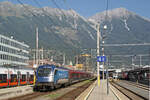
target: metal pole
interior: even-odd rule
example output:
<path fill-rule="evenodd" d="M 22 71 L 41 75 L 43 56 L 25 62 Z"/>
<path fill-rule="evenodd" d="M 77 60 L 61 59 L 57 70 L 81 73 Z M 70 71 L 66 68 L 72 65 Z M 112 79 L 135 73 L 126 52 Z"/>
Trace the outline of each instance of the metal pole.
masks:
<path fill-rule="evenodd" d="M 134 60 L 132 55 L 132 69 L 134 69 Z"/>
<path fill-rule="evenodd" d="M 109 79 L 108 81 L 109 76 L 108 72 L 109 62 L 109 57 L 107 57 L 107 67 L 106 68 L 107 72 L 106 76 L 107 74 L 107 94 L 109 94 Z"/>
<path fill-rule="evenodd" d="M 33 85 L 35 85 L 36 79 L 36 69 L 38 66 L 38 27 L 36 27 L 36 67 L 34 69 L 34 81 Z"/>
<path fill-rule="evenodd" d="M 43 51 L 43 46 L 42 49 L 42 66 L 44 62 L 43 63 L 44 58 L 43 53 L 44 49 Z"/>
<path fill-rule="evenodd" d="M 65 52 L 63 55 L 63 65 L 65 65 Z"/>
<path fill-rule="evenodd" d="M 100 54 L 99 50 L 100 44 L 100 33 L 99 29 L 100 27 L 98 23 L 97 28 L 97 58 Z M 100 64 L 101 63 L 97 62 L 97 78 L 98 86 L 100 86 L 100 75 L 99 70 Z"/>
<path fill-rule="evenodd" d="M 36 68 L 38 65 L 38 56 L 39 58 L 38 51 L 38 27 L 36 27 Z"/>
<path fill-rule="evenodd" d="M 105 77 L 104 72 L 104 68 L 105 70 L 104 65 L 105 63 L 103 61 L 103 81 L 104 79 L 104 75 Z M 104 46 L 103 46 L 102 50 L 103 52 L 103 57 L 104 55 Z M 104 45 L 104 37 L 102 42 L 103 44 Z"/>
<path fill-rule="evenodd" d="M 86 66 L 85 70 L 87 73 L 87 56 L 85 56 L 86 64 L 86 65 L 85 68 Z"/>
<path fill-rule="evenodd" d="M 142 65 L 142 55 L 140 55 L 140 68 Z"/>
<path fill-rule="evenodd" d="M 35 51 L 33 54 L 33 66 L 36 62 L 35 57 L 36 59 L 35 55 Z"/>
<path fill-rule="evenodd" d="M 104 79 L 104 75 L 105 77 L 104 72 L 104 61 L 103 64 L 103 81 Z"/>
<path fill-rule="evenodd" d="M 78 63 L 78 55 L 75 57 L 77 57 L 76 60 L 76 66 Z"/>

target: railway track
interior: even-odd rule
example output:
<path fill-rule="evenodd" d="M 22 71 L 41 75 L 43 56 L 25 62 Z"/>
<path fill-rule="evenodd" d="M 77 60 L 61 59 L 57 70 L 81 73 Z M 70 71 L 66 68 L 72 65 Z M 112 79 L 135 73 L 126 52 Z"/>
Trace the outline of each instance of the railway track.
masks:
<path fill-rule="evenodd" d="M 114 86 L 116 88 L 122 93 L 126 96 L 131 100 L 148 100 L 148 98 L 140 95 L 135 92 L 134 92 L 127 88 L 122 86 L 116 82 L 110 82 L 112 86 Z"/>
<path fill-rule="evenodd" d="M 141 88 L 145 90 L 150 91 L 150 87 L 146 85 L 135 82 L 127 81 L 123 80 L 125 81 L 121 81 L 126 83 L 127 83 L 127 84 L 135 86 L 139 88 Z"/>
<path fill-rule="evenodd" d="M 68 88 L 70 88 L 70 91 L 66 92 L 68 93 L 65 93 L 59 97 L 55 99 L 49 99 L 52 100 L 75 100 L 73 99 L 72 98 L 75 98 L 89 86 L 93 83 L 95 79 L 91 80 L 88 80 L 90 81 L 86 83 L 78 86 L 79 85 L 75 86 L 74 85 L 76 84 L 70 85 L 72 86 L 68 86 L 65 88 L 59 88 L 52 91 L 42 92 L 34 92 L 30 94 L 23 95 L 21 96 L 8 99 L 6 100 L 36 100 L 36 97 L 38 99 L 39 98 L 43 96 L 43 97 L 47 95 L 59 94 L 59 92 L 63 90 L 63 91 L 67 91 Z M 62 99 L 67 97 L 67 98 L 71 98 L 72 99 Z M 79 83 L 81 82 L 77 83 L 77 84 L 81 84 Z M 41 99 L 43 100 L 46 98 Z M 73 96 L 71 95 L 74 94 Z"/>
<path fill-rule="evenodd" d="M 95 81 L 93 80 L 88 83 L 78 87 L 79 88 L 74 89 L 71 91 L 70 91 L 64 95 L 56 99 L 57 100 L 74 100 L 86 89 Z"/>
<path fill-rule="evenodd" d="M 34 92 L 34 93 L 23 95 L 21 96 L 8 99 L 6 100 L 31 100 L 35 98 L 39 97 L 43 95 L 50 94 L 50 92 Z"/>

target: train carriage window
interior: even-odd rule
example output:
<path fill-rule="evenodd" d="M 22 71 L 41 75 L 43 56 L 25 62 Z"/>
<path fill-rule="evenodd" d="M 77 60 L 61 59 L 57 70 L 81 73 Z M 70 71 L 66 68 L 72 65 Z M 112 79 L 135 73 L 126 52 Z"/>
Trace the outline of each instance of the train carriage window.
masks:
<path fill-rule="evenodd" d="M 26 81 L 26 75 L 22 75 L 22 82 Z"/>
<path fill-rule="evenodd" d="M 0 83 L 1 83 L 3 79 L 2 78 L 2 74 L 0 74 Z"/>
<path fill-rule="evenodd" d="M 17 82 L 17 75 L 15 74 L 11 74 L 11 81 L 9 82 Z"/>
<path fill-rule="evenodd" d="M 27 74 L 27 81 L 29 81 L 30 75 L 28 71 Z"/>
<path fill-rule="evenodd" d="M 7 81 L 7 74 L 3 74 L 3 82 L 6 83 Z"/>
<path fill-rule="evenodd" d="M 29 81 L 33 81 L 34 79 L 34 75 L 30 75 L 30 77 Z"/>
<path fill-rule="evenodd" d="M 7 74 L 0 74 L 0 83 L 6 83 L 7 81 Z"/>

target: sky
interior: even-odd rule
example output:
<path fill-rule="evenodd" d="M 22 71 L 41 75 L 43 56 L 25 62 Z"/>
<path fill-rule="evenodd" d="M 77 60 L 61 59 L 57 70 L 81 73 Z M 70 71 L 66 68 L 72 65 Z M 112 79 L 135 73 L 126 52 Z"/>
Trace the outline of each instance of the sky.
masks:
<path fill-rule="evenodd" d="M 81 15 L 87 18 L 94 15 L 99 12 L 101 12 L 105 10 L 106 10 L 106 8 L 107 0 L 19 0 L 22 2 L 26 4 L 28 4 L 38 7 L 48 6 L 54 8 L 58 8 L 58 7 L 62 9 L 66 9 L 66 10 L 70 8 L 71 8 Z M 111 9 L 123 7 L 129 10 L 130 11 L 134 12 L 141 16 L 143 16 L 149 18 L 150 18 L 150 0 L 108 0 L 108 9 Z M 17 0 L 0 0 L 1 1 L 10 1 L 16 4 L 18 4 Z M 34 2 L 36 1 L 41 4 L 39 6 L 38 4 Z M 55 1 L 56 3 L 56 4 L 54 3 Z"/>

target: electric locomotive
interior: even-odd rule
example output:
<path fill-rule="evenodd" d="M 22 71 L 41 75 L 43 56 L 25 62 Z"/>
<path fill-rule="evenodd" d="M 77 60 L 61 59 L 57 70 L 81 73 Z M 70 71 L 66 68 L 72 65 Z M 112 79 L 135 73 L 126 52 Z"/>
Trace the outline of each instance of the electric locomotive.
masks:
<path fill-rule="evenodd" d="M 84 72 L 83 71 L 71 70 L 66 68 L 60 67 L 58 67 L 54 65 L 41 65 L 43 66 L 39 66 L 36 71 L 36 80 L 35 84 L 33 88 L 33 91 L 47 90 L 51 90 L 55 88 L 57 88 L 61 86 L 66 86 L 75 82 L 77 82 L 88 79 L 92 78 L 94 76 L 90 73 Z"/>
<path fill-rule="evenodd" d="M 50 90 L 58 87 L 62 85 L 64 85 L 64 84 L 69 82 L 69 78 L 68 75 L 69 77 L 68 73 L 69 75 L 69 70 L 65 68 L 54 66 L 56 65 L 41 65 L 43 66 L 39 66 L 36 72 L 36 81 L 33 89 L 34 91 L 43 90 Z"/>

